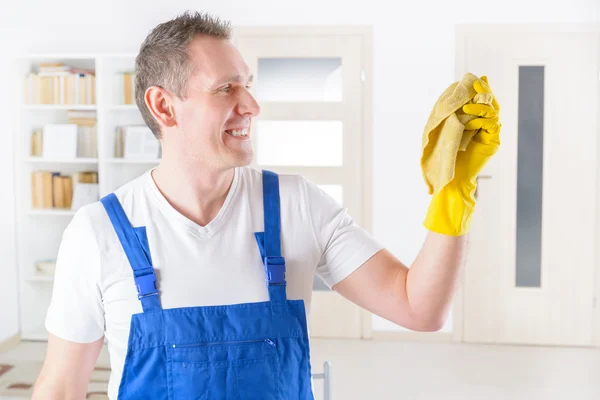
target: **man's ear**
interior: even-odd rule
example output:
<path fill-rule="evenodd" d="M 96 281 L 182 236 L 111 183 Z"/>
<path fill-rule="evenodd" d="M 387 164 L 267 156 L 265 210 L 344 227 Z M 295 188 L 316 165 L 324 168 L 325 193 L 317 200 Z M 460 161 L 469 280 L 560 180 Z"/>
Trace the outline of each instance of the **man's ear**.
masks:
<path fill-rule="evenodd" d="M 145 93 L 145 103 L 157 122 L 162 127 L 171 127 L 176 124 L 175 113 L 172 95 L 164 89 L 157 86 L 152 86 L 147 89 Z"/>

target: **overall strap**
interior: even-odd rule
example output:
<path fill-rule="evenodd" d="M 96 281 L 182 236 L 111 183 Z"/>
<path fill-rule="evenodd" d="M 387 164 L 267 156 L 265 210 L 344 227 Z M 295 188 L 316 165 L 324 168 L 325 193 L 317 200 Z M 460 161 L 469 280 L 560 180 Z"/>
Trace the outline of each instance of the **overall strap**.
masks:
<path fill-rule="evenodd" d="M 285 260 L 281 255 L 280 220 L 280 208 L 279 185 L 278 175 L 274 172 L 263 170 L 263 192 L 264 214 L 264 234 L 260 233 L 255 233 L 258 243 L 265 270 L 267 280 L 270 302 L 284 302 L 287 300 L 285 274 L 286 269 Z"/>
<path fill-rule="evenodd" d="M 145 252 L 139 238 L 127 217 L 119 201 L 113 192 L 101 199 L 103 205 L 115 230 L 124 251 L 133 270 L 135 283 L 144 313 L 151 310 L 161 309 L 156 282 L 156 277 L 149 254 Z"/>

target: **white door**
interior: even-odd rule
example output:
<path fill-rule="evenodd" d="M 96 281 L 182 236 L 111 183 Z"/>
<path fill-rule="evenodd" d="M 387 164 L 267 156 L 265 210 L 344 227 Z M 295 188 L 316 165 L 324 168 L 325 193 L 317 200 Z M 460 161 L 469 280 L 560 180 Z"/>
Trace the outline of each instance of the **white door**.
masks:
<path fill-rule="evenodd" d="M 254 166 L 282 173 L 297 173 L 315 183 L 339 201 L 362 227 L 368 230 L 367 200 L 370 194 L 367 177 L 368 165 L 365 155 L 370 147 L 365 145 L 364 68 L 364 32 L 314 28 L 256 28 L 236 29 L 236 44 L 255 75 L 254 94 L 263 109 L 253 126 L 252 138 L 256 156 Z M 362 337 L 365 312 L 328 288 L 316 277 L 308 322 L 311 337 Z"/>
<path fill-rule="evenodd" d="M 500 150 L 479 179 L 478 203 L 471 236 L 471 247 L 464 281 L 463 340 L 470 342 L 483 342 L 564 345 L 591 345 L 594 309 L 596 228 L 598 223 L 598 83 L 600 42 L 598 33 L 497 32 L 465 32 L 459 44 L 457 65 L 459 76 L 468 71 L 480 76 L 486 75 L 500 103 L 503 125 Z"/>

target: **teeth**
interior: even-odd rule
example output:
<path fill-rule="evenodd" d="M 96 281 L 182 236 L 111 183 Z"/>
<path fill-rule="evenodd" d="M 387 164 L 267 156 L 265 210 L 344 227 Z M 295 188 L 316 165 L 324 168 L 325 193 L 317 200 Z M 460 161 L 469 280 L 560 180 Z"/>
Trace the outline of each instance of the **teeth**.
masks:
<path fill-rule="evenodd" d="M 231 135 L 236 136 L 247 136 L 248 134 L 248 129 L 245 129 L 241 130 L 233 130 L 229 131 Z"/>

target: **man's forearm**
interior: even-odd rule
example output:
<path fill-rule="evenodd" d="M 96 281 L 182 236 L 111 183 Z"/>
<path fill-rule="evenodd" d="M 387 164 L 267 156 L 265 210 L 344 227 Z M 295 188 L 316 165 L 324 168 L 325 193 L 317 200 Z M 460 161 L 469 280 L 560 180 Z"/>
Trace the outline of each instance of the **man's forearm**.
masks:
<path fill-rule="evenodd" d="M 49 373 L 43 370 L 35 385 L 32 396 L 32 400 L 76 400 L 85 398 L 86 391 L 78 387 L 69 386 L 69 381 L 67 377 L 63 377 L 62 379 L 55 374 Z"/>
<path fill-rule="evenodd" d="M 84 399 L 88 389 L 88 385 L 98 357 L 105 339 L 101 338 L 94 342 L 88 343 L 76 343 L 58 337 L 50 333 L 45 361 L 35 385 L 32 400 L 75 400 Z"/>
<path fill-rule="evenodd" d="M 441 329 L 447 317 L 458 285 L 460 273 L 465 263 L 468 243 L 467 235 L 457 236 L 444 235 L 429 231 L 422 248 L 408 272 L 406 282 L 406 291 L 409 304 L 414 315 L 418 316 L 425 329 Z"/>

